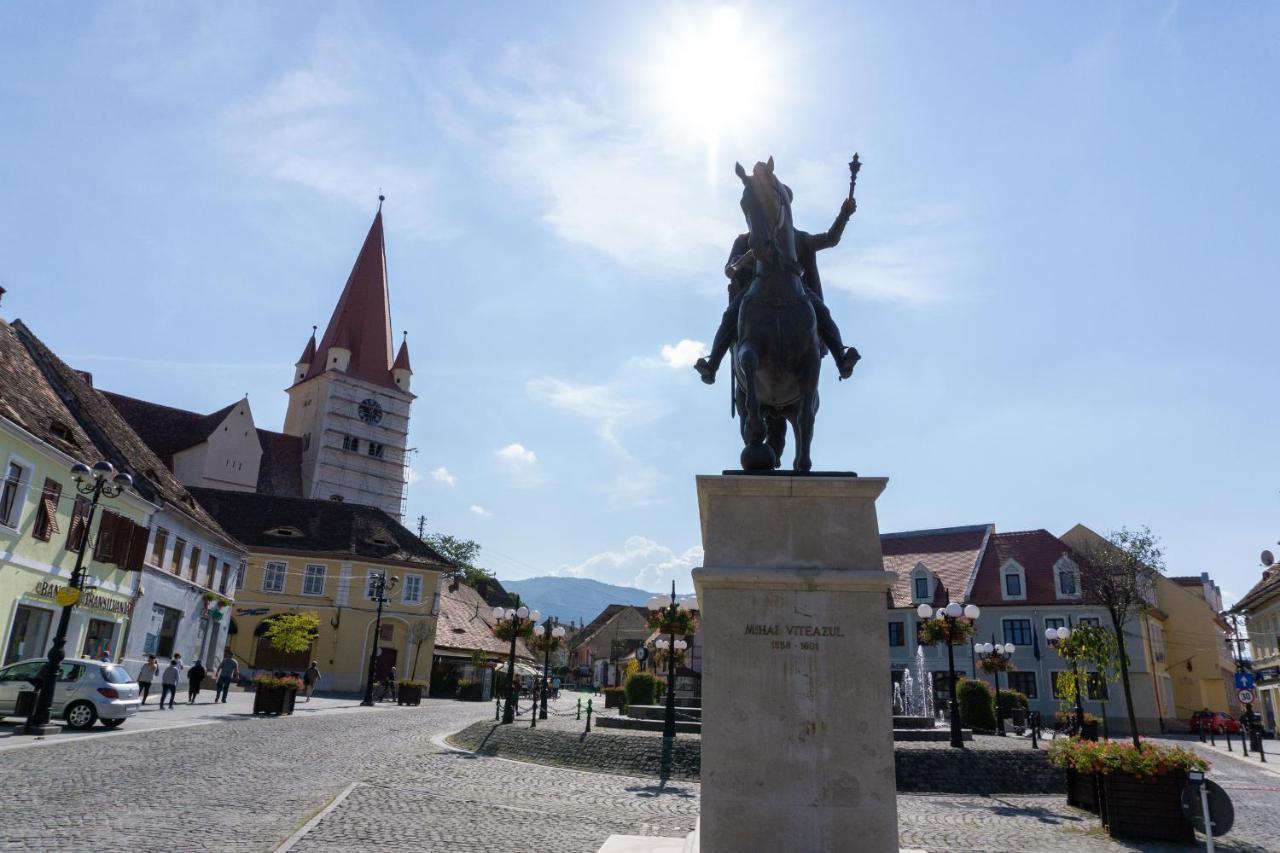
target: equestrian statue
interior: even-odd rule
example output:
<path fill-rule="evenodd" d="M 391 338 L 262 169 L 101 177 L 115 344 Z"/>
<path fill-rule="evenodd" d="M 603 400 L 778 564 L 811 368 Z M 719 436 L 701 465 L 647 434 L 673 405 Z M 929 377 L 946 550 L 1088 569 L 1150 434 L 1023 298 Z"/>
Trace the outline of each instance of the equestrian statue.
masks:
<path fill-rule="evenodd" d="M 810 451 L 819 398 L 817 388 L 822 356 L 829 350 L 842 380 L 849 377 L 860 356 L 855 348 L 844 346 L 842 336 L 823 300 L 815 253 L 838 244 L 848 220 L 857 209 L 853 194 L 860 162 L 856 153 L 850 165 L 850 191 L 829 231 L 815 235 L 794 228 L 791 212 L 792 191 L 775 176 L 773 158 L 755 165 L 750 175 L 739 163 L 734 167 L 745 188 L 740 202 L 749 230 L 735 239 L 724 274 L 729 278 L 729 302 L 709 354 L 693 365 L 705 383 L 712 384 L 725 352 L 733 351 L 733 403 L 745 445 L 740 458 L 743 471 L 771 471 L 780 466 L 788 422 L 794 432 L 796 448 L 793 470 L 807 473 L 812 467 Z"/>

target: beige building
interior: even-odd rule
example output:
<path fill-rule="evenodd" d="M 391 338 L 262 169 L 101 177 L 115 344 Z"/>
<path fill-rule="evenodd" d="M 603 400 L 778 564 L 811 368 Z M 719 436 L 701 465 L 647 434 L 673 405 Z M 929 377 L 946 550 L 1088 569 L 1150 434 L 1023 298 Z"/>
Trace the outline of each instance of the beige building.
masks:
<path fill-rule="evenodd" d="M 1268 729 L 1274 729 L 1280 719 L 1280 565 L 1264 568 L 1260 579 L 1236 605 L 1232 612 L 1244 616 L 1255 679 L 1255 691 L 1258 697 L 1253 708 L 1262 715 Z"/>
<path fill-rule="evenodd" d="M 1167 671 L 1172 683 L 1173 716 L 1181 726 L 1187 724 L 1192 713 L 1204 709 L 1238 714 L 1232 679 L 1235 668 L 1227 643 L 1227 623 L 1206 598 L 1200 578 L 1169 578 L 1160 576 L 1156 584 L 1160 609 L 1167 616 L 1163 623 Z"/>
<path fill-rule="evenodd" d="M 579 682 L 603 686 L 615 686 L 620 684 L 626 658 L 650 636 L 651 631 L 647 623 L 648 611 L 640 606 L 613 604 L 606 607 L 596 618 L 573 636 L 570 646 L 570 656 L 574 670 L 573 675 Z"/>

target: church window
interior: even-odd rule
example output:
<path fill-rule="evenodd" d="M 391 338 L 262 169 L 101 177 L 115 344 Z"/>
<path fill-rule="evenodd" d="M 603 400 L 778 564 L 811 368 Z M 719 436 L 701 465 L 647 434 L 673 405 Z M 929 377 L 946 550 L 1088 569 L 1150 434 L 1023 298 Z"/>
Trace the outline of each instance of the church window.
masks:
<path fill-rule="evenodd" d="M 359 439 L 349 435 L 343 435 L 343 451 L 359 452 Z"/>
<path fill-rule="evenodd" d="M 303 451 L 308 450 L 311 442 L 311 433 L 308 432 L 303 434 L 302 441 L 302 447 Z"/>
<path fill-rule="evenodd" d="M 385 446 L 381 443 L 370 441 L 368 445 L 368 455 L 377 458 L 383 458 L 384 454 Z"/>

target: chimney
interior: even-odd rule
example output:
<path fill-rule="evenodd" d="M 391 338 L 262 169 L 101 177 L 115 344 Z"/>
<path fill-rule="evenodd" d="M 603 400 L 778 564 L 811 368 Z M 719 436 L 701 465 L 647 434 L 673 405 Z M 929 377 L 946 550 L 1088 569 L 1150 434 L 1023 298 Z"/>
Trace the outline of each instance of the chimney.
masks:
<path fill-rule="evenodd" d="M 87 385 L 92 388 L 94 384 L 92 373 L 88 371 L 76 370 L 76 371 Z"/>

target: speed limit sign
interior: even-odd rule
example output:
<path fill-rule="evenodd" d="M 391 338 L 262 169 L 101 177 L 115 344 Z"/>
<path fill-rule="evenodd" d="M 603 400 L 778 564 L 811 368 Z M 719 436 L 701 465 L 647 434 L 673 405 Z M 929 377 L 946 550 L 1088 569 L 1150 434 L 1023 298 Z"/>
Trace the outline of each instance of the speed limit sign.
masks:
<path fill-rule="evenodd" d="M 1237 694 L 1238 700 L 1243 704 L 1249 704 L 1253 702 L 1255 697 L 1253 691 L 1248 689 L 1240 689 Z"/>

